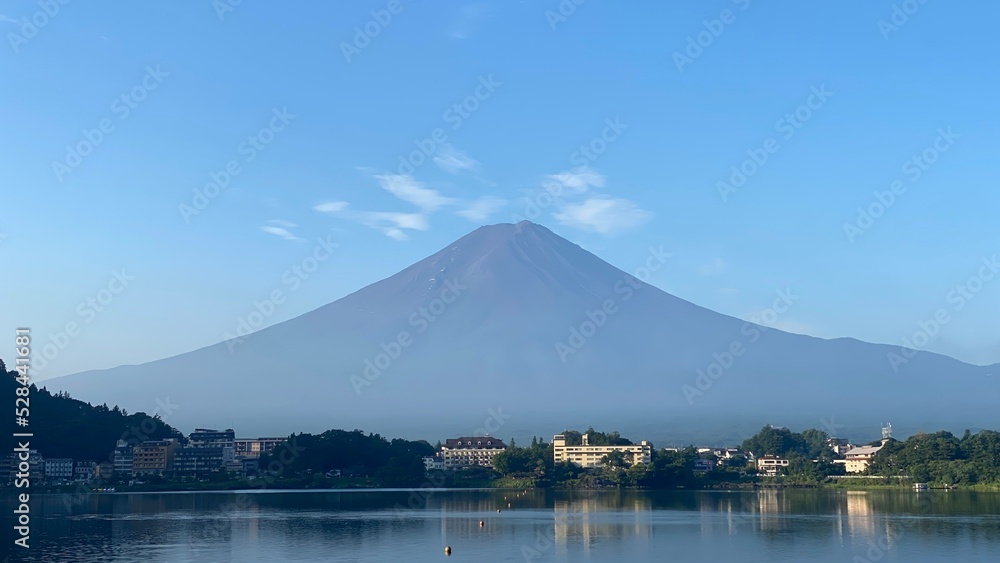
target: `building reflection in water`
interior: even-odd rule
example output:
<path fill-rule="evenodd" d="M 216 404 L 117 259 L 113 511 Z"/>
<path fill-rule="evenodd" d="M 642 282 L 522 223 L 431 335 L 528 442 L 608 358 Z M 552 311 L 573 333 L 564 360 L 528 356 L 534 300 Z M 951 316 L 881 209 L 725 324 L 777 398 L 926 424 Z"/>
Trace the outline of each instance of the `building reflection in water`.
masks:
<path fill-rule="evenodd" d="M 567 500 L 555 500 L 553 504 L 553 516 L 554 520 L 553 537 L 557 552 L 565 553 L 567 546 L 578 543 L 586 554 L 596 542 L 607 540 L 627 540 L 631 542 L 639 538 L 649 541 L 652 534 L 652 501 L 646 496 L 626 494 L 623 498 L 605 495 Z"/>
<path fill-rule="evenodd" d="M 784 530 L 788 525 L 787 519 L 782 516 L 790 512 L 790 508 L 787 496 L 777 489 L 760 489 L 757 495 L 760 530 L 768 532 L 775 532 Z"/>
<path fill-rule="evenodd" d="M 872 509 L 871 501 L 867 492 L 863 491 L 846 491 L 846 506 L 847 528 L 850 535 L 855 537 L 859 536 L 872 537 L 876 534 L 876 526 L 875 515 Z"/>

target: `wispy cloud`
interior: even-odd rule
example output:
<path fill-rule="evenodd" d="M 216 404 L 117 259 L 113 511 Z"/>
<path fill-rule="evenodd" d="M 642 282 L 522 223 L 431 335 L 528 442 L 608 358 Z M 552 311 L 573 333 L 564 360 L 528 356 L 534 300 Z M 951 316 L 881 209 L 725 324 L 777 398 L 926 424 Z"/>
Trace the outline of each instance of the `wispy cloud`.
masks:
<path fill-rule="evenodd" d="M 479 165 L 478 161 L 468 156 L 463 152 L 455 148 L 449 144 L 444 144 L 438 150 L 433 160 L 438 167 L 447 172 L 453 174 L 469 170 L 474 171 L 478 169 Z"/>
<path fill-rule="evenodd" d="M 297 227 L 298 225 L 294 223 L 285 220 L 279 219 L 273 219 L 268 222 L 272 225 L 275 225 L 280 227 L 291 228 Z"/>
<path fill-rule="evenodd" d="M 432 212 L 445 205 L 449 205 L 458 201 L 454 199 L 443 196 L 435 190 L 423 187 L 423 184 L 408 175 L 397 175 L 375 175 L 382 188 L 400 199 L 416 206 L 426 213 Z"/>
<path fill-rule="evenodd" d="M 380 230 L 387 236 L 396 240 L 403 241 L 408 240 L 408 236 L 403 230 L 427 231 L 429 227 L 429 221 L 425 215 L 418 213 L 374 212 L 357 212 L 357 218 L 361 224 Z"/>
<path fill-rule="evenodd" d="M 739 289 L 725 287 L 719 289 L 719 293 L 725 295 L 737 295 L 741 292 L 740 291 Z"/>
<path fill-rule="evenodd" d="M 0 22 L 5 22 L 13 24 L 18 24 L 22 23 L 19 20 L 15 19 L 3 14 L 0 14 Z"/>
<path fill-rule="evenodd" d="M 486 196 L 470 202 L 466 202 L 463 208 L 456 212 L 458 215 L 477 223 L 485 222 L 494 213 L 506 205 L 506 201 L 496 197 L 490 196 Z"/>
<path fill-rule="evenodd" d="M 612 233 L 636 227 L 647 221 L 651 217 L 650 213 L 641 209 L 629 200 L 604 196 L 596 196 L 577 204 L 569 204 L 564 206 L 559 213 L 554 214 L 555 219 L 562 224 L 579 229 L 606 234 Z"/>
<path fill-rule="evenodd" d="M 312 209 L 319 212 L 328 213 L 336 213 L 345 210 L 349 204 L 343 201 L 328 201 L 315 205 Z"/>
<path fill-rule="evenodd" d="M 725 261 L 717 257 L 710 262 L 701 266 L 699 269 L 699 273 L 704 276 L 713 276 L 718 275 L 726 271 L 727 265 Z"/>
<path fill-rule="evenodd" d="M 579 168 L 572 171 L 564 171 L 560 173 L 546 176 L 547 179 L 558 182 L 565 187 L 572 189 L 579 193 L 587 192 L 591 187 L 595 187 L 599 188 L 604 186 L 606 177 L 598 172 L 585 168 Z"/>
<path fill-rule="evenodd" d="M 322 213 L 339 216 L 377 230 L 389 237 L 400 241 L 409 240 L 405 230 L 426 231 L 429 227 L 428 217 L 422 213 L 407 213 L 376 211 L 350 211 L 348 202 L 338 201 L 328 201 L 313 206 L 312 209 Z"/>
<path fill-rule="evenodd" d="M 293 234 L 285 228 L 274 226 L 268 225 L 260 227 L 262 231 L 274 235 L 278 236 L 287 240 L 295 241 L 302 240 Z"/>

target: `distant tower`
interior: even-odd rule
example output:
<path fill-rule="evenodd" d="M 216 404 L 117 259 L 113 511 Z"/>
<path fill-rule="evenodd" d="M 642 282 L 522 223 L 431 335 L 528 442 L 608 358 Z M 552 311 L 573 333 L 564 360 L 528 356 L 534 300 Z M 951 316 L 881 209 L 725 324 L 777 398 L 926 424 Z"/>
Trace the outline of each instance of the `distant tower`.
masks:
<path fill-rule="evenodd" d="M 887 423 L 882 426 L 882 441 L 885 442 L 892 438 L 892 430 L 891 423 Z"/>

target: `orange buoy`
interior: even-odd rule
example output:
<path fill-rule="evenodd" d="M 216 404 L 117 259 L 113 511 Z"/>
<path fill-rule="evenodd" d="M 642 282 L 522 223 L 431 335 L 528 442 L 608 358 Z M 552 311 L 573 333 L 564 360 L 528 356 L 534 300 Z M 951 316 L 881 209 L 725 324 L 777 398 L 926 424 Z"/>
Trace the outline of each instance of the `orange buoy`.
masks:
<path fill-rule="evenodd" d="M 479 524 L 480 527 L 484 527 L 484 522 L 485 521 L 481 520 L 480 519 Z"/>
<path fill-rule="evenodd" d="M 451 550 L 450 546 L 446 546 L 444 550 L 446 555 L 450 556 L 451 552 Z"/>

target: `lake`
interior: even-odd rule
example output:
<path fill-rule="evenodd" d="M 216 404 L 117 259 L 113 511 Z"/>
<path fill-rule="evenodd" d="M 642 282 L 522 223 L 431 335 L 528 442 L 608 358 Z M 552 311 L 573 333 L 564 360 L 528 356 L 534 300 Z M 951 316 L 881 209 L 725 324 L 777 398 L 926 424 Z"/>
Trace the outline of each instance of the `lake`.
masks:
<path fill-rule="evenodd" d="M 475 561 L 479 563 L 533 561 L 752 561 L 816 563 L 878 561 L 921 562 L 994 562 L 1000 559 L 1000 494 L 963 491 L 893 491 L 771 490 L 735 492 L 635 491 L 388 490 L 98 494 L 81 497 L 39 495 L 32 498 L 31 548 L 15 550 L 11 561 L 144 562 L 367 561 L 374 562 Z"/>

